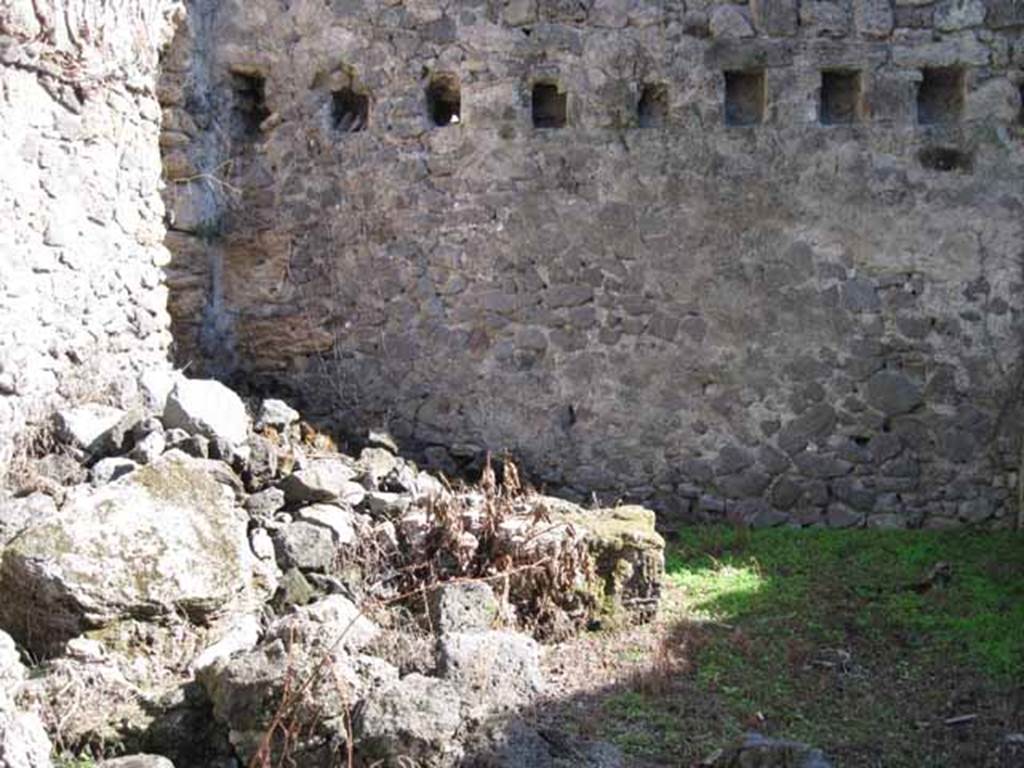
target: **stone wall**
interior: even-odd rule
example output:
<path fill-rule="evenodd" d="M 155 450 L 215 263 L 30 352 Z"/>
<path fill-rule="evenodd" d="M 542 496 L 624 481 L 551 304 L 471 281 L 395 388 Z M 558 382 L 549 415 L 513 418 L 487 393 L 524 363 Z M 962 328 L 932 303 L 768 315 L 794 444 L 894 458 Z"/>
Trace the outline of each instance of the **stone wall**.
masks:
<path fill-rule="evenodd" d="M 910 0 L 691 2 L 517 0 L 456 3 L 229 0 L 193 10 L 170 55 L 161 90 L 173 260 L 168 271 L 178 362 L 223 375 L 238 373 L 294 390 L 347 424 L 386 425 L 405 444 L 445 468 L 475 460 L 485 448 L 520 456 L 533 479 L 569 495 L 646 500 L 670 519 L 742 517 L 756 524 L 905 525 L 1008 524 L 1017 508 L 1024 268 L 1024 140 L 1021 123 L 1024 8 L 1012 0 Z"/>
<path fill-rule="evenodd" d="M 9 465 L 19 439 L 28 437 L 58 402 L 130 399 L 137 370 L 166 361 L 170 337 L 162 268 L 170 258 L 164 245 L 163 206 L 160 195 L 159 106 L 154 95 L 159 49 L 166 42 L 175 17 L 175 3 L 170 0 L 7 0 L 0 9 L 0 154 L 4 165 L 0 180 L 0 452 L 0 477 Z"/>

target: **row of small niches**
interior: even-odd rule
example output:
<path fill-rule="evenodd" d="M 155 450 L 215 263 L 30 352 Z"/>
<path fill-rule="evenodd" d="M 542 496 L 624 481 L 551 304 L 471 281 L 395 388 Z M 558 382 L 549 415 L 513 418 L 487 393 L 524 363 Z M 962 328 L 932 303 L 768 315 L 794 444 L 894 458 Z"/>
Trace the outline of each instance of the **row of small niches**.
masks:
<path fill-rule="evenodd" d="M 954 123 L 960 119 L 965 99 L 965 71 L 960 68 L 925 68 L 918 86 L 916 106 L 917 119 L 920 124 Z M 825 125 L 855 124 L 864 120 L 862 72 L 854 70 L 822 70 L 818 119 Z M 748 126 L 761 124 L 765 118 L 767 99 L 765 70 L 724 71 L 725 85 L 724 114 L 726 125 Z M 458 79 L 452 73 L 433 76 L 426 89 L 427 114 L 433 125 L 441 128 L 461 122 L 461 91 Z M 568 126 L 568 93 L 555 82 L 537 82 L 532 86 L 531 113 L 533 127 L 540 129 L 556 129 Z M 358 132 L 369 126 L 370 96 L 349 86 L 331 92 L 331 124 L 338 132 Z M 250 135 L 258 133 L 260 124 L 269 114 L 265 107 L 263 78 L 236 75 L 236 110 L 241 115 L 244 132 Z M 669 87 L 662 82 L 642 85 L 636 107 L 637 124 L 642 128 L 658 128 L 667 124 L 669 113 Z"/>

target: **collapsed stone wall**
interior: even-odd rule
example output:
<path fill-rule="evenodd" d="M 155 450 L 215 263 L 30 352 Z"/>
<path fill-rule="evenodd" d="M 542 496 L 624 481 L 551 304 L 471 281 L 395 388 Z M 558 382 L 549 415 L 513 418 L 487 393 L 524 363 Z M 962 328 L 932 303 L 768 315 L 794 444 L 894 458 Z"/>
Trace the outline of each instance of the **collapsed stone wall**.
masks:
<path fill-rule="evenodd" d="M 0 144 L 4 166 L 0 181 L 0 418 L 0 476 L 10 466 L 18 439 L 32 433 L 56 404 L 84 400 L 122 400 L 131 396 L 137 371 L 166 361 L 170 337 L 162 268 L 170 258 L 163 242 L 163 204 L 160 196 L 159 107 L 154 94 L 159 53 L 181 8 L 170 0 L 12 0 L 0 7 Z"/>
<path fill-rule="evenodd" d="M 752 0 L 748 3 L 575 1 L 341 3 L 235 1 L 195 5 L 170 54 L 161 90 L 173 260 L 167 271 L 179 363 L 225 375 L 236 372 L 292 388 L 348 424 L 384 422 L 399 439 L 448 469 L 488 449 L 514 452 L 536 480 L 565 493 L 646 500 L 670 518 L 731 516 L 759 524 L 904 525 L 1007 524 L 1015 513 L 1019 447 L 1024 143 L 1021 132 L 1022 6 L 1007 0 Z"/>

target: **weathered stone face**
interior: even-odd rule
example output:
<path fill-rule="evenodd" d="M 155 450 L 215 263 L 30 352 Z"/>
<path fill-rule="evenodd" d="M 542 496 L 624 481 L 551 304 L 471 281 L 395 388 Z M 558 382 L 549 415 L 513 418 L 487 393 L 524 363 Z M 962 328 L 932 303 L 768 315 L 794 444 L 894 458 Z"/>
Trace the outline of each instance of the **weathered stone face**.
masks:
<path fill-rule="evenodd" d="M 0 565 L 0 620 L 25 646 L 41 656 L 58 651 L 67 640 L 87 630 L 103 628 L 120 619 L 163 617 L 177 612 L 198 622 L 208 621 L 252 591 L 252 561 L 243 519 L 235 513 L 231 492 L 206 473 L 204 463 L 172 451 L 156 463 L 97 490 L 81 485 L 58 512 L 26 528 L 3 550 Z"/>
<path fill-rule="evenodd" d="M 575 493 L 645 499 L 678 516 L 744 516 L 769 524 L 852 519 L 956 517 L 965 502 L 1005 521 L 1016 462 L 1014 371 L 1020 354 L 1022 177 L 1024 151 L 1019 124 L 1020 24 L 980 5 L 955 4 L 940 14 L 873 0 L 812 4 L 775 0 L 736 5 L 477 3 L 446 12 L 431 3 L 246 3 L 197 4 L 166 60 L 162 94 L 168 203 L 173 210 L 171 305 L 181 357 L 286 382 L 355 423 L 387 416 L 396 437 L 440 463 L 465 460 L 483 448 L 512 451 L 537 481 Z M 439 125 L 427 94 L 439 73 L 458 94 L 458 121 Z M 653 129 L 640 108 L 647 86 L 660 86 L 665 108 Z M 565 97 L 565 128 L 547 127 L 554 105 L 537 84 Z"/>
<path fill-rule="evenodd" d="M 162 272 L 170 257 L 164 246 L 163 205 L 160 196 L 160 111 L 155 92 L 159 50 L 170 36 L 180 4 L 174 0 L 131 0 L 115 4 L 81 0 L 5 0 L 0 10 L 0 153 L 4 167 L 0 182 L 0 327 L 0 475 L 7 467 L 17 435 L 41 421 L 56 404 L 132 399 L 137 372 L 164 362 L 171 339 Z"/>

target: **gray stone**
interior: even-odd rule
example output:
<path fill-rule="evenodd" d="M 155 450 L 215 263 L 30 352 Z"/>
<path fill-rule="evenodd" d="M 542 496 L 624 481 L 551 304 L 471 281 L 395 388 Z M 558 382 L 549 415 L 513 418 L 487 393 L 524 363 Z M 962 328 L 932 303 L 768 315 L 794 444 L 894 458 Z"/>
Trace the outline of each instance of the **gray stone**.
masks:
<path fill-rule="evenodd" d="M 829 436 L 834 429 L 836 421 L 835 410 L 828 404 L 818 404 L 811 407 L 795 419 L 786 423 L 778 434 L 777 441 L 780 448 L 788 454 L 793 454 L 799 452 L 811 441 L 817 441 Z"/>
<path fill-rule="evenodd" d="M 235 446 L 245 444 L 249 428 L 249 418 L 243 403 L 236 394 L 219 382 L 211 380 L 181 379 L 175 384 L 168 396 L 162 419 L 168 429 L 179 428 L 211 440 L 222 439 Z"/>
<path fill-rule="evenodd" d="M 266 521 L 271 519 L 273 515 L 285 506 L 285 492 L 278 488 L 268 488 L 248 497 L 245 502 L 245 508 L 252 518 L 261 521 Z"/>
<path fill-rule="evenodd" d="M 439 669 L 442 677 L 453 683 L 463 698 L 480 712 L 512 709 L 532 701 L 543 688 L 539 657 L 539 646 L 534 639 L 521 633 L 496 631 L 458 632 L 443 635 L 439 644 Z"/>
<path fill-rule="evenodd" d="M 92 453 L 104 453 L 120 448 L 120 442 L 115 436 L 127 413 L 122 409 L 95 403 L 91 403 L 76 407 L 60 410 L 56 415 L 58 432 L 61 439 L 73 446 Z"/>
<path fill-rule="evenodd" d="M 357 474 L 357 470 L 349 463 L 337 458 L 315 459 L 307 465 L 284 478 L 278 486 L 284 491 L 288 504 L 337 501 L 358 492 L 351 481 Z"/>
<path fill-rule="evenodd" d="M 868 383 L 867 399 L 872 406 L 887 416 L 893 416 L 910 412 L 923 402 L 920 388 L 904 375 L 893 371 L 883 370 L 873 375 Z"/>
<path fill-rule="evenodd" d="M 411 496 L 403 494 L 371 491 L 366 494 L 365 501 L 365 507 L 369 514 L 378 518 L 396 519 L 404 515 L 413 501 Z"/>
<path fill-rule="evenodd" d="M 152 432 L 147 435 L 137 442 L 129 454 L 130 459 L 141 464 L 149 464 L 155 462 L 163 453 L 166 447 L 166 440 L 164 435 L 160 432 Z"/>
<path fill-rule="evenodd" d="M 867 527 L 869 528 L 889 530 L 904 529 L 908 527 L 908 519 L 902 515 L 893 513 L 885 514 L 872 514 L 867 517 Z"/>
<path fill-rule="evenodd" d="M 7 768 L 51 768 L 52 764 L 50 757 L 52 747 L 42 722 L 35 713 L 24 713 L 13 711 L 6 711 L 0 706 L 0 766 Z"/>
<path fill-rule="evenodd" d="M 862 35 L 872 38 L 883 38 L 890 35 L 894 26 L 894 16 L 892 4 L 892 0 L 854 0 L 854 20 L 857 31 Z"/>
<path fill-rule="evenodd" d="M 430 618 L 433 630 L 439 634 L 492 629 L 498 617 L 499 605 L 492 589 L 487 583 L 470 581 L 442 584 L 433 589 L 429 595 Z"/>
<path fill-rule="evenodd" d="M 118 457 L 110 457 L 99 460 L 90 470 L 91 481 L 94 486 L 104 485 L 120 478 L 134 471 L 139 465 L 130 458 Z"/>
<path fill-rule="evenodd" d="M 606 742 L 586 741 L 546 726 L 542 732 L 517 717 L 487 720 L 473 735 L 469 751 L 473 758 L 489 768 L 521 768 L 526 765 L 532 768 L 625 768 L 627 762 L 618 748 Z"/>
<path fill-rule="evenodd" d="M 207 647 L 190 663 L 189 667 L 193 672 L 202 670 L 237 653 L 253 649 L 260 642 L 261 630 L 259 619 L 254 615 L 250 614 L 238 617 L 216 641 Z"/>
<path fill-rule="evenodd" d="M 10 694 L 14 689 L 27 675 L 27 670 L 22 664 L 14 640 L 5 632 L 0 629 L 0 700 L 4 694 Z"/>
<path fill-rule="evenodd" d="M 462 701 L 455 687 L 448 681 L 413 673 L 382 688 L 367 700 L 358 722 L 357 733 L 363 754 L 368 760 L 396 761 L 400 759 L 411 760 L 426 768 L 435 768 L 456 764 L 463 751 L 455 737 L 462 723 Z"/>
<path fill-rule="evenodd" d="M 308 726 L 289 756 L 298 765 L 333 765 L 338 745 L 344 743 L 347 735 L 345 720 L 354 703 L 369 693 L 374 685 L 384 685 L 397 679 L 397 671 L 380 660 L 352 657 L 339 648 L 309 647 L 301 640 L 291 641 L 273 639 L 252 650 L 223 659 L 200 671 L 198 677 L 212 703 L 214 716 L 229 727 L 229 737 L 238 756 L 247 764 L 253 759 L 275 714 L 275 709 L 267 702 L 279 702 L 286 686 L 294 685 L 295 680 L 312 680 L 306 691 L 304 712 Z M 280 757 L 280 742 L 273 742 L 271 758 L 275 765 Z"/>
<path fill-rule="evenodd" d="M 796 35 L 798 27 L 798 0 L 751 0 L 751 9 L 755 25 L 761 33 L 775 37 Z"/>
<path fill-rule="evenodd" d="M 337 552 L 334 541 L 334 533 L 328 528 L 306 522 L 295 522 L 280 527 L 272 533 L 277 561 L 283 570 L 294 567 L 307 571 L 328 571 L 333 566 Z"/>
<path fill-rule="evenodd" d="M 317 646 L 332 648 L 342 648 L 353 653 L 363 649 L 380 635 L 381 630 L 348 598 L 339 594 L 334 594 L 295 609 L 289 614 L 275 621 L 267 630 L 267 637 L 280 639 L 285 642 L 296 641 L 308 647 Z"/>
<path fill-rule="evenodd" d="M 300 413 L 281 400 L 275 399 L 267 399 L 262 402 L 260 411 L 256 423 L 258 430 L 269 427 L 283 432 L 300 420 Z"/>
<path fill-rule="evenodd" d="M 882 306 L 874 284 L 869 280 L 862 278 L 855 278 L 842 283 L 842 295 L 844 306 L 850 311 L 855 313 L 868 312 L 877 312 Z"/>
<path fill-rule="evenodd" d="M 745 734 L 740 745 L 731 749 L 714 761 L 711 765 L 722 768 L 832 768 L 832 763 L 827 759 L 822 751 L 800 742 L 766 737 L 755 732 Z"/>
<path fill-rule="evenodd" d="M 139 390 L 148 413 L 155 414 L 162 414 L 166 406 L 167 398 L 177 382 L 183 378 L 180 373 L 162 368 L 150 368 L 139 375 Z"/>
<path fill-rule="evenodd" d="M 38 523 L 57 513 L 57 504 L 51 496 L 37 492 L 24 497 L 14 498 L 4 498 L 0 495 L 0 548 L 22 531 L 34 524 Z"/>
<path fill-rule="evenodd" d="M 78 487 L 71 492 L 60 512 L 26 529 L 5 550 L 0 572 L 0 622 L 33 652 L 41 655 L 61 649 L 67 638 L 125 617 L 183 615 L 202 622 L 229 606 L 234 599 L 250 590 L 252 562 L 244 519 L 235 512 L 230 491 L 210 477 L 205 467 L 176 452 L 113 483 L 98 488 Z"/>
<path fill-rule="evenodd" d="M 858 527 L 862 526 L 866 518 L 865 514 L 856 511 L 842 504 L 835 503 L 829 505 L 826 515 L 826 522 L 829 527 L 838 529 Z"/>
<path fill-rule="evenodd" d="M 359 516 L 351 508 L 325 504 L 316 504 L 298 509 L 293 513 L 296 520 L 313 524 L 326 528 L 334 534 L 334 542 L 338 545 L 350 545 L 356 542 L 362 523 Z"/>
<path fill-rule="evenodd" d="M 936 6 L 935 17 L 935 26 L 941 31 L 957 31 L 963 29 L 983 25 L 986 15 L 986 6 L 982 0 L 945 0 Z"/>
<path fill-rule="evenodd" d="M 734 5 L 726 4 L 714 6 L 710 13 L 708 25 L 711 36 L 715 38 L 746 38 L 754 36 L 754 31 L 749 21 L 740 8 Z"/>
<path fill-rule="evenodd" d="M 969 523 L 977 523 L 985 521 L 994 514 L 994 506 L 990 499 L 983 498 L 965 500 L 959 504 L 957 510 L 959 519 Z"/>
<path fill-rule="evenodd" d="M 100 768 L 175 768 L 174 763 L 168 759 L 164 757 L 156 755 L 145 755 L 139 754 L 112 759 L 103 761 L 99 764 Z"/>

